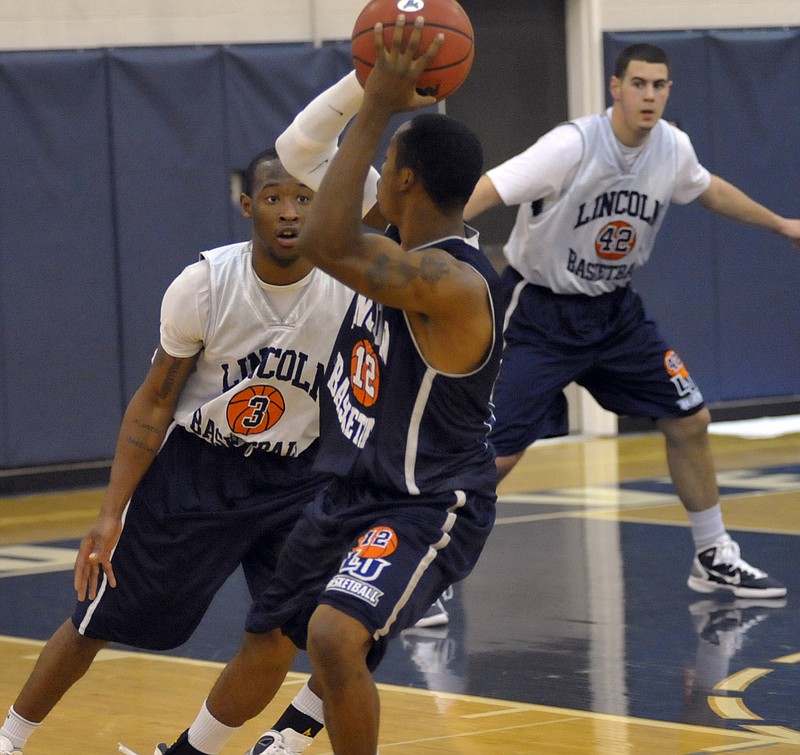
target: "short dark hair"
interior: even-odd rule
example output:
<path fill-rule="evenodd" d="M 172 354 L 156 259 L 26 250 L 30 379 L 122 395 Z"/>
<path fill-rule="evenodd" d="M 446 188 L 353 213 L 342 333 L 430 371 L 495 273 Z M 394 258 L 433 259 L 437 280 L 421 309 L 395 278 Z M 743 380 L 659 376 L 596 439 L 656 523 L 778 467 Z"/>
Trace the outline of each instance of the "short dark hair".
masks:
<path fill-rule="evenodd" d="M 475 133 L 460 121 L 440 113 L 422 113 L 410 120 L 408 128 L 398 132 L 395 142 L 397 167 L 409 167 L 420 178 L 425 189 L 435 204 L 446 213 L 465 207 L 483 171 L 483 153 L 480 141 Z"/>
<path fill-rule="evenodd" d="M 614 74 L 617 78 L 622 79 L 626 73 L 629 63 L 634 60 L 655 64 L 665 64 L 669 73 L 669 62 L 666 52 L 661 48 L 655 45 L 647 43 L 637 43 L 626 47 L 619 55 L 615 64 Z"/>
<path fill-rule="evenodd" d="M 256 174 L 259 166 L 264 163 L 279 159 L 278 153 L 274 147 L 268 147 L 253 157 L 243 175 L 242 191 L 252 198 L 255 186 Z"/>

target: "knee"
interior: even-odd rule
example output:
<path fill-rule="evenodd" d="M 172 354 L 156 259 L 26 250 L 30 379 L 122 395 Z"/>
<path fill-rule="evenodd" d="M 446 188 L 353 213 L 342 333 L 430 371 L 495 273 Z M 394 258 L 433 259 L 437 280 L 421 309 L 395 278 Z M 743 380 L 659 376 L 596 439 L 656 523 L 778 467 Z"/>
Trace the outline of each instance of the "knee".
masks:
<path fill-rule="evenodd" d="M 365 626 L 359 621 L 330 606 L 321 605 L 315 611 L 309 623 L 307 648 L 310 659 L 315 669 L 324 674 L 342 670 L 353 665 L 365 666 L 367 654 L 372 645 L 372 638 Z"/>
<path fill-rule="evenodd" d="M 677 418 L 663 418 L 658 421 L 658 427 L 664 434 L 669 442 L 676 443 L 694 441 L 706 438 L 711 420 L 710 411 L 704 407 L 693 415 Z"/>
<path fill-rule="evenodd" d="M 248 667 L 261 674 L 270 674 L 276 669 L 284 669 L 290 666 L 296 653 L 296 648 L 292 642 L 278 630 L 274 630 L 265 634 L 260 634 L 245 632 L 238 654 Z"/>

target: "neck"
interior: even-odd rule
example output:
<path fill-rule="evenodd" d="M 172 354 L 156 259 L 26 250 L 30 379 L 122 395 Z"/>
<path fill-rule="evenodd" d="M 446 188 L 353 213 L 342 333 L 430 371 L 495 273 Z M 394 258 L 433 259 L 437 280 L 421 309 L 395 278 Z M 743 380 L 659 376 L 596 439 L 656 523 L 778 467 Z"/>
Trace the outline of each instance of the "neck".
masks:
<path fill-rule="evenodd" d="M 650 135 L 650 129 L 632 129 L 626 124 L 622 114 L 617 108 L 612 108 L 611 115 L 611 123 L 612 129 L 617 140 L 622 144 L 628 147 L 637 147 L 641 146 L 646 142 Z"/>
<path fill-rule="evenodd" d="M 436 240 L 453 236 L 464 236 L 465 232 L 463 215 L 460 211 L 452 214 L 441 214 L 441 212 L 419 208 L 405 214 L 397 224 L 403 248 L 407 250 L 422 247 Z"/>

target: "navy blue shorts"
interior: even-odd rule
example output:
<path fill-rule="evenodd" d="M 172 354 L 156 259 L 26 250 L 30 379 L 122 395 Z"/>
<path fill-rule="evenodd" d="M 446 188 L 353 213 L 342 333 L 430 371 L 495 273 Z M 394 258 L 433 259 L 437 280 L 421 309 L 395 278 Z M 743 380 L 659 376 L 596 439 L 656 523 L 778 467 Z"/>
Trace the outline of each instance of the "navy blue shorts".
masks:
<path fill-rule="evenodd" d="M 260 594 L 273 576 L 279 549 L 304 508 L 328 479 L 310 471 L 315 451 L 313 447 L 297 458 L 282 458 L 257 451 L 246 457 L 243 450 L 215 447 L 179 427 L 172 432 L 136 490 L 126 511 L 122 533 L 112 559 L 118 587 L 110 589 L 104 579 L 96 599 L 77 603 L 72 622 L 84 636 L 148 649 L 165 650 L 185 642 L 200 622 L 216 592 L 241 563 L 252 597 Z"/>
<path fill-rule="evenodd" d="M 473 570 L 495 520 L 495 497 L 448 493 L 443 495 L 388 498 L 342 480 L 323 491 L 307 509 L 287 541 L 273 584 L 251 608 L 246 630 L 262 634 L 278 627 L 301 648 L 305 648 L 308 620 L 319 603 L 331 605 L 362 623 L 376 640 L 367 661 L 373 669 L 385 651 L 386 641 L 417 621 L 448 586 L 465 578 Z"/>
<path fill-rule="evenodd" d="M 508 307 L 504 335 L 505 344 L 500 372 L 494 389 L 495 423 L 489 437 L 499 457 L 513 455 L 522 451 L 537 439 L 567 434 L 568 430 L 567 403 L 563 391 L 573 381 L 585 387 L 604 408 L 619 415 L 655 418 L 689 416 L 704 406 L 702 394 L 678 355 L 663 339 L 654 321 L 646 315 L 639 295 L 628 287 L 595 297 L 555 294 L 546 288 L 524 283 L 518 272 L 509 266 L 502 275 Z"/>

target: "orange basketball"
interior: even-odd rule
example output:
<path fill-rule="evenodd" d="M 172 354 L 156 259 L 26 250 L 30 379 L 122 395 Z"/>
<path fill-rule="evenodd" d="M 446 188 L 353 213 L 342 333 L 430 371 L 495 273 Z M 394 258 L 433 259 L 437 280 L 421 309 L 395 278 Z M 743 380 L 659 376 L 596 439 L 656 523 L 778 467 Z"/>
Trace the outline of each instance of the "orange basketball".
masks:
<path fill-rule="evenodd" d="M 458 89 L 465 80 L 471 68 L 474 56 L 474 35 L 471 23 L 465 11 L 456 0 L 373 0 L 366 5 L 357 18 L 351 37 L 351 47 L 353 63 L 358 78 L 363 87 L 375 63 L 374 27 L 377 22 L 384 25 L 384 44 L 389 46 L 394 32 L 396 19 L 399 14 L 404 14 L 406 19 L 403 42 L 407 42 L 417 16 L 423 16 L 425 24 L 419 49 L 424 50 L 440 32 L 445 36 L 442 47 L 419 80 L 417 89 L 422 94 L 435 96 L 438 101 L 450 95 Z"/>
<path fill-rule="evenodd" d="M 249 386 L 238 393 L 229 401 L 226 412 L 229 427 L 235 433 L 243 435 L 258 434 L 271 428 L 279 421 L 285 410 L 285 402 L 284 398 L 278 389 L 268 385 L 259 385 Z"/>

